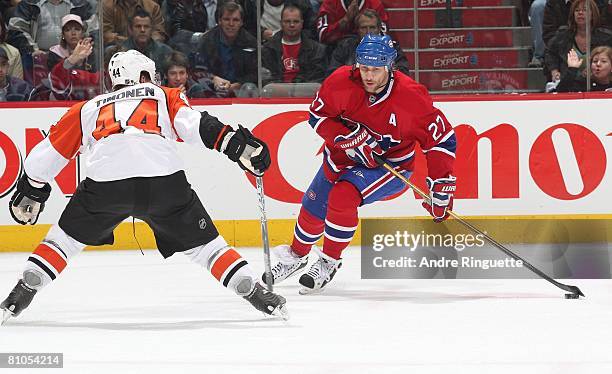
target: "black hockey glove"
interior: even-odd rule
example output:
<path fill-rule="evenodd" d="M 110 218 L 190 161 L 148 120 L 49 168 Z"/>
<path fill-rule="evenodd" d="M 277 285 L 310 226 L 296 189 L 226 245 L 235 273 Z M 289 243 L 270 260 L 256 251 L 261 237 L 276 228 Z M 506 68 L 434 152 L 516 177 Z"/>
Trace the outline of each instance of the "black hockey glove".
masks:
<path fill-rule="evenodd" d="M 16 191 L 11 198 L 9 205 L 9 210 L 12 217 L 15 221 L 23 225 L 28 224 L 34 225 L 37 222 L 39 214 L 44 210 L 45 203 L 50 195 L 51 187 L 47 182 L 40 188 L 32 186 L 29 179 L 25 173 L 24 173 L 18 182 L 16 187 Z"/>
<path fill-rule="evenodd" d="M 265 171 L 269 168 L 271 161 L 270 154 L 267 145 L 261 140 L 257 138 L 247 129 L 240 125 L 238 129 L 234 131 L 229 131 L 224 137 L 220 149 L 221 152 L 227 155 L 230 160 L 237 162 L 242 169 L 256 176 L 262 176 Z"/>

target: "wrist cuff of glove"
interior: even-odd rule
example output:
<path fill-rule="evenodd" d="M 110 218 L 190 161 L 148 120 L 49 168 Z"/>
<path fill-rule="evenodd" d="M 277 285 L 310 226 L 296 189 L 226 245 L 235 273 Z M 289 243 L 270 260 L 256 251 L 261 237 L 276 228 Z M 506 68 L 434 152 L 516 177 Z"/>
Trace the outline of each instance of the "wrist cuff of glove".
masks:
<path fill-rule="evenodd" d="M 227 156 L 230 160 L 237 163 L 244 150 L 245 146 L 246 146 L 244 142 L 237 138 L 240 134 L 235 131 L 230 130 L 224 137 L 221 143 L 220 147 L 220 151 Z"/>
<path fill-rule="evenodd" d="M 229 130 L 222 139 L 220 143 L 219 150 L 220 152 L 225 153 L 228 147 L 228 145 L 231 139 L 235 134 L 235 131 L 231 130 Z"/>
<path fill-rule="evenodd" d="M 223 153 L 231 136 L 228 137 L 228 135 L 232 135 L 234 132 L 230 126 L 225 125 L 221 131 L 220 131 L 218 136 L 213 146 L 214 149 L 218 151 Z"/>
<path fill-rule="evenodd" d="M 49 183 L 43 183 L 35 181 L 31 179 L 24 173 L 17 185 L 17 191 L 22 192 L 24 195 L 33 200 L 40 203 L 43 203 L 50 197 L 51 187 Z M 35 185 L 40 186 L 42 187 L 36 187 Z"/>
<path fill-rule="evenodd" d="M 233 131 L 230 127 L 230 131 L 225 135 L 221 144 L 220 151 L 226 155 L 227 155 L 230 160 L 234 162 L 238 162 L 240 158 L 243 154 L 248 144 L 252 144 L 252 135 L 247 129 L 240 125 L 239 124 L 238 129 L 234 130 Z"/>

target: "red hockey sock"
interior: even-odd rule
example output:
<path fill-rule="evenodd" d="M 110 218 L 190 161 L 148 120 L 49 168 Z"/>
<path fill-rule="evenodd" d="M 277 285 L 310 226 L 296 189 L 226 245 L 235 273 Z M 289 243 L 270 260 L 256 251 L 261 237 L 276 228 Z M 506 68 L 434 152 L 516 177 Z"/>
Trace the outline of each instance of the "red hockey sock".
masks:
<path fill-rule="evenodd" d="M 292 250 L 299 256 L 304 256 L 309 253 L 313 244 L 323 235 L 324 227 L 324 221 L 313 215 L 303 207 L 302 207 L 300 211 L 294 231 L 294 237 L 291 246 Z"/>
<path fill-rule="evenodd" d="M 332 189 L 329 195 L 327 214 L 325 222 L 325 235 L 323 249 L 323 253 L 335 259 L 339 259 L 343 250 L 347 247 L 353 237 L 358 225 L 358 208 L 362 200 L 360 192 L 350 183 L 345 181 L 340 181 Z"/>

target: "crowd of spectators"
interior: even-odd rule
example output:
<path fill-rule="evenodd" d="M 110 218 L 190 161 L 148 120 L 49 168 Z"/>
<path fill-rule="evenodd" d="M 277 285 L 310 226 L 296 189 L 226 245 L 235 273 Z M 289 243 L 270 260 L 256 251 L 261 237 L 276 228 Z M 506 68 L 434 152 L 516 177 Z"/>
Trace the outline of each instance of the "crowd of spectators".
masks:
<path fill-rule="evenodd" d="M 258 73 L 264 85 L 271 83 L 320 83 L 337 66 L 354 61 L 354 49 L 361 36 L 368 32 L 384 32 L 388 16 L 380 0 L 261 0 L 261 21 L 257 22 L 256 0 L 1 0 L 0 12 L 8 21 L 1 18 L 0 46 L 3 50 L 3 80 L 22 91 L 30 90 L 27 95 L 3 95 L 2 100 L 86 100 L 100 93 L 109 77 L 103 67 L 114 52 L 131 49 L 137 50 L 154 60 L 162 82 L 172 87 L 179 87 L 190 97 L 225 97 L 257 95 Z M 257 72 L 257 32 L 262 38 L 262 70 Z M 397 67 L 408 74 L 408 64 L 403 53 L 398 53 Z M 102 6 L 102 20 L 98 19 L 98 6 Z"/>
<path fill-rule="evenodd" d="M 380 0 L 261 0 L 261 20 L 257 22 L 256 0 L 0 0 L 0 89 L 0 100 L 79 100 L 88 99 L 100 93 L 108 79 L 104 66 L 112 54 L 120 50 L 136 49 L 154 60 L 162 82 L 172 87 L 179 87 L 191 98 L 250 96 L 257 95 L 257 84 L 259 77 L 264 84 L 284 84 L 319 83 L 339 66 L 354 63 L 354 50 L 365 33 L 386 33 L 389 16 Z M 534 54 L 529 66 L 540 67 L 561 90 L 578 89 L 585 78 L 586 50 L 603 46 L 612 47 L 612 0 L 533 0 L 529 12 L 533 32 Z M 596 49 L 598 58 L 591 54 L 590 66 L 599 66 L 596 74 L 593 68 L 593 89 L 603 89 L 610 80 L 599 77 L 609 64 L 609 50 Z M 398 54 L 395 67 L 408 75 L 410 67 L 400 45 L 394 41 Z M 586 44 L 585 4 L 591 4 L 591 45 Z M 257 33 L 262 39 L 262 70 L 257 69 Z M 97 19 L 101 5 L 102 20 Z"/>
<path fill-rule="evenodd" d="M 612 1 L 608 0 L 534 0 L 531 5 L 530 12 L 534 50 L 534 56 L 528 66 L 533 67 L 541 67 L 549 82 L 546 87 L 548 92 L 586 91 L 587 52 L 591 50 L 591 72 L 594 72 L 593 67 L 594 55 L 597 50 L 602 57 L 607 54 L 598 47 L 612 47 Z M 605 90 L 610 87 L 604 84 L 595 84 L 590 87 L 590 91 Z M 594 77 L 598 82 L 610 81 L 609 70 L 608 77 L 603 80 Z M 590 20 L 587 19 L 587 6 L 590 13 Z M 587 39 L 587 30 L 590 34 L 590 45 Z"/>

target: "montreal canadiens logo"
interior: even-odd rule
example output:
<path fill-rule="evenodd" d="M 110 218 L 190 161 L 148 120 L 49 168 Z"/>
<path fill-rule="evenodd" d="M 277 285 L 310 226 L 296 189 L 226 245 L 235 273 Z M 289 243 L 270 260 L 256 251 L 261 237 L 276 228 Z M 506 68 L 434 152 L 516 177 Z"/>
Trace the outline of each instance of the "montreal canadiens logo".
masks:
<path fill-rule="evenodd" d="M 307 193 L 307 197 L 311 200 L 315 200 L 316 198 L 316 193 L 312 190 L 308 190 Z"/>
<path fill-rule="evenodd" d="M 388 134 L 382 135 L 368 128 L 368 131 L 377 142 L 382 149 L 386 151 L 387 150 L 395 146 L 400 144 L 401 141 L 399 140 L 394 139 L 393 136 Z"/>

